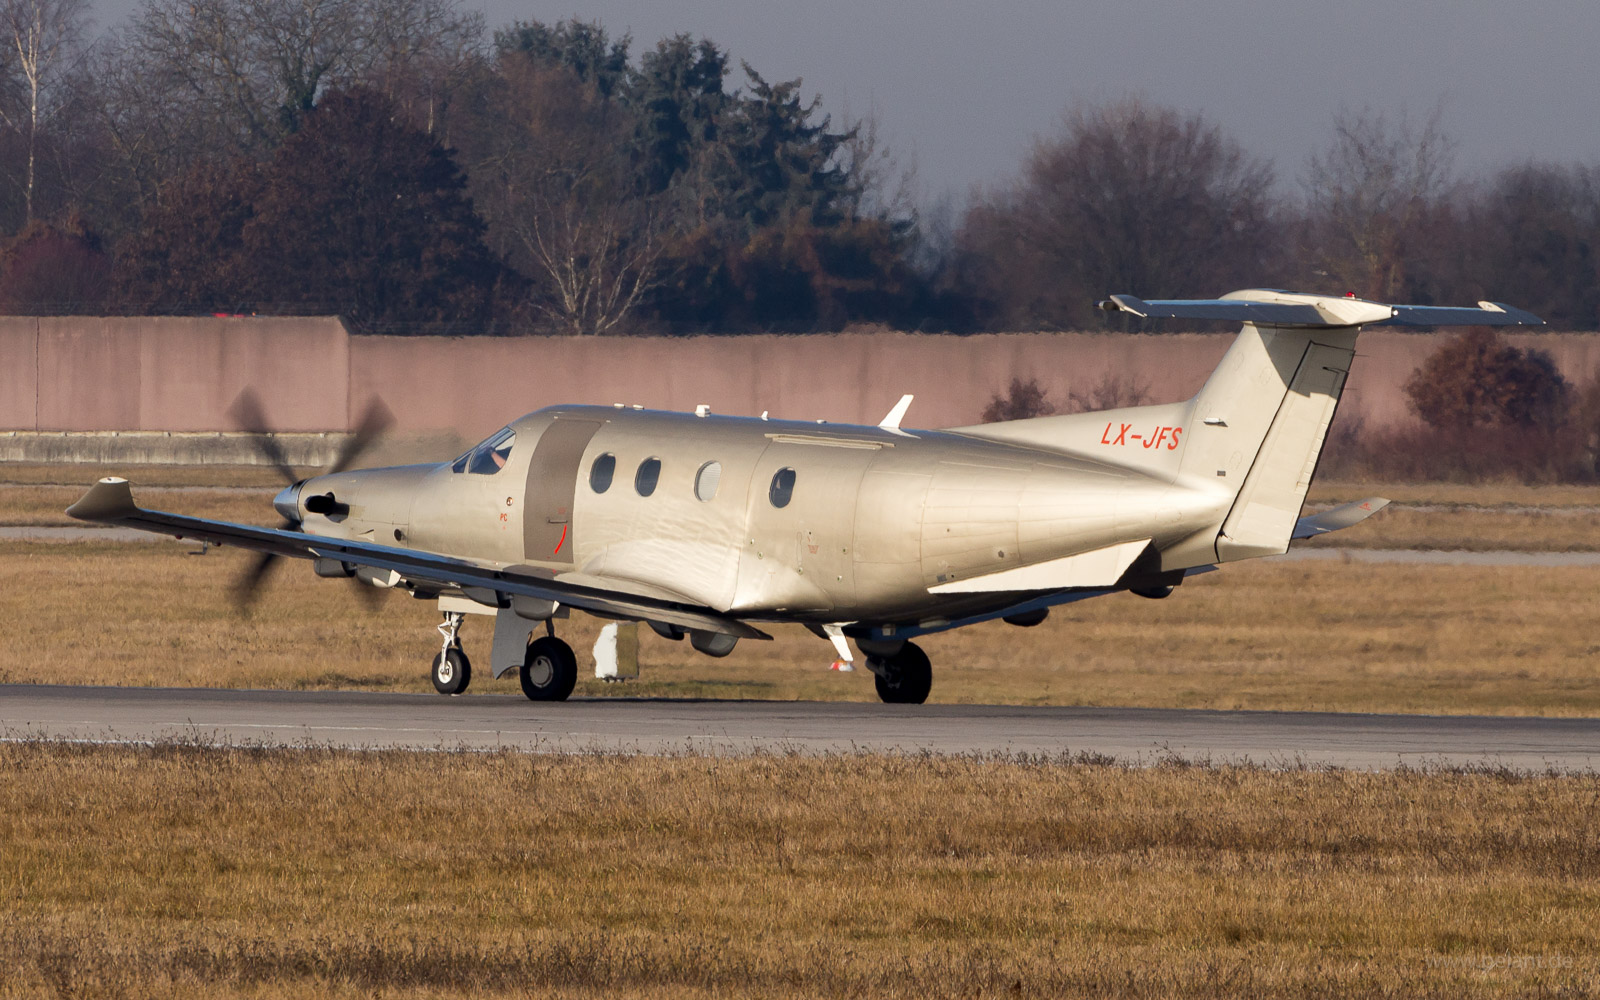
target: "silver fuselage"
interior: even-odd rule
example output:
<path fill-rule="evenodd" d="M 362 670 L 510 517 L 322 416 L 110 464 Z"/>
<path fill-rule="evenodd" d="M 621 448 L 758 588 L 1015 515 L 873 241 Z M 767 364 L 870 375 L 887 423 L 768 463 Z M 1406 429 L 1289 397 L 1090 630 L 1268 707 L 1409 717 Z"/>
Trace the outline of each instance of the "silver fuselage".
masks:
<path fill-rule="evenodd" d="M 930 594 L 928 588 L 1146 538 L 1159 553 L 1207 531 L 1214 535 L 1231 499 L 1223 490 L 1200 490 L 1101 458 L 952 433 L 569 405 L 537 411 L 512 423 L 515 438 L 502 466 L 486 472 L 455 471 L 449 463 L 351 472 L 307 480 L 299 496 L 330 492 L 350 508 L 347 516 L 304 514 L 304 531 L 460 556 L 499 568 L 530 565 L 575 580 L 625 581 L 643 593 L 709 607 L 741 618 L 828 622 L 912 621 L 1016 603 L 1015 594 Z M 635 477 L 651 461 L 660 462 L 654 488 L 642 496 Z M 614 470 L 603 492 L 591 484 L 596 462 L 608 462 Z M 774 504 L 774 479 L 793 470 L 785 505 Z M 1207 541 L 1192 563 L 1212 561 Z M 704 481 L 716 463 L 714 492 Z"/>

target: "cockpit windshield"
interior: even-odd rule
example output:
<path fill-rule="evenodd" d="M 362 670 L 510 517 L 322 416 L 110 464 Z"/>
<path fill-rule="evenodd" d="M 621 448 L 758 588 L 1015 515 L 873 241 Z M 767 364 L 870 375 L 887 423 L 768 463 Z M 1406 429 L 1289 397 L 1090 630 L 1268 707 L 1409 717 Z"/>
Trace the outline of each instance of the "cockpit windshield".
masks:
<path fill-rule="evenodd" d="M 452 471 L 457 473 L 494 474 L 506 465 L 515 439 L 515 433 L 509 426 L 497 432 L 461 456 L 452 463 Z"/>

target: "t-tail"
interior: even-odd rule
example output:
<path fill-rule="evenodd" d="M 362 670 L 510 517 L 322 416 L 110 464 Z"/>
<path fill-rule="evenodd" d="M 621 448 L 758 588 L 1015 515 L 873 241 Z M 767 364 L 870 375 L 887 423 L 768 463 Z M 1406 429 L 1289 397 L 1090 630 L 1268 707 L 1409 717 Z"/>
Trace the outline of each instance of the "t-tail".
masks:
<path fill-rule="evenodd" d="M 1215 300 L 1142 300 L 1120 294 L 1100 303 L 1102 309 L 1143 318 L 1240 321 L 1245 325 L 1198 395 L 1186 402 L 1032 419 L 961 429 L 967 433 L 1066 451 L 1130 468 L 1181 487 L 1225 495 L 1230 500 L 1220 524 L 1196 538 L 1189 553 L 1168 552 L 1164 565 L 1224 562 L 1284 552 L 1297 533 L 1301 510 L 1349 372 L 1360 330 L 1374 326 L 1542 325 L 1541 319 L 1521 310 L 1488 301 L 1468 308 L 1391 305 L 1356 299 L 1256 289 L 1234 292 Z"/>

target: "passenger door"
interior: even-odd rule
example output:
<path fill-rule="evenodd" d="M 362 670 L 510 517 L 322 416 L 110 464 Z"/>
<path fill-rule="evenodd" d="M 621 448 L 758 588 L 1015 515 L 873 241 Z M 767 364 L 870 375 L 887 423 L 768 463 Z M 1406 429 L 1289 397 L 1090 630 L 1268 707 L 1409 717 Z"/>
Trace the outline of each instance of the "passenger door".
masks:
<path fill-rule="evenodd" d="M 531 562 L 573 564 L 572 514 L 579 466 L 586 447 L 602 425 L 599 421 L 570 419 L 557 416 L 539 439 L 530 463 L 524 500 L 524 558 Z"/>

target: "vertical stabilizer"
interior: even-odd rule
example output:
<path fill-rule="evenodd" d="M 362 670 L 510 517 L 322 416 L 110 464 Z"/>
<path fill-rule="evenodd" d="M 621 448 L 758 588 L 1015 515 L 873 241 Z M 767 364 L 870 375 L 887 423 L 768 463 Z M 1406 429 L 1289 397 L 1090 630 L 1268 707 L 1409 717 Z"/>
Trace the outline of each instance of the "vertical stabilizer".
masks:
<path fill-rule="evenodd" d="M 1214 300 L 1145 301 L 1116 295 L 1101 308 L 1152 318 L 1238 319 L 1245 324 L 1226 356 L 1190 406 L 1186 444 L 1179 464 L 1178 481 L 1192 488 L 1230 491 L 1234 498 L 1214 543 L 1218 563 L 1286 552 L 1349 371 L 1359 329 L 1374 325 L 1543 325 L 1536 316 L 1502 304 L 1484 302 L 1473 308 L 1398 306 L 1357 299 L 1249 289 Z"/>
<path fill-rule="evenodd" d="M 1190 438 L 1179 476 L 1195 487 L 1208 481 L 1232 491 L 1235 498 L 1215 543 L 1218 562 L 1286 552 L 1354 354 L 1357 329 L 1287 329 L 1247 325 L 1193 404 Z"/>

